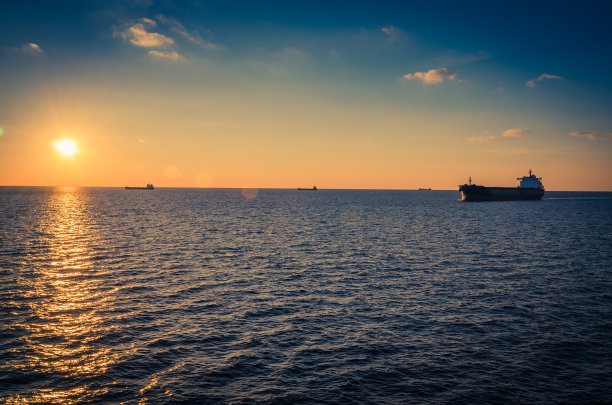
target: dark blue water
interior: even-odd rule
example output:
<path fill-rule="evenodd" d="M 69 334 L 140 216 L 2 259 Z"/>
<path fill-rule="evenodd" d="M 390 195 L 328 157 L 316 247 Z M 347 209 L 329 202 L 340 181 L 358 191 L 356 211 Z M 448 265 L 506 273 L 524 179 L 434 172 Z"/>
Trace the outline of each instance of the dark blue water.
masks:
<path fill-rule="evenodd" d="M 60 403 L 88 402 L 337 403 L 612 402 L 612 193 L 547 193 L 543 201 L 460 203 L 458 191 L 338 191 L 159 189 L 151 192 L 116 189 L 4 188 L 0 188 L 0 401 Z"/>

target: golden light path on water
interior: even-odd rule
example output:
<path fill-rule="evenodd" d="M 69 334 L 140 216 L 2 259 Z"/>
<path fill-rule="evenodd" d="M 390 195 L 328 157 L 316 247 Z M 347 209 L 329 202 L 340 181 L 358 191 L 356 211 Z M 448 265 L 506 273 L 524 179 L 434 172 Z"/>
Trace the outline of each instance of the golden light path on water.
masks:
<path fill-rule="evenodd" d="M 105 373 L 109 366 L 117 360 L 117 352 L 96 342 L 103 327 L 103 316 L 98 313 L 113 306 L 113 292 L 100 288 L 98 278 L 100 269 L 94 269 L 92 247 L 96 242 L 96 234 L 91 230 L 94 220 L 79 189 L 65 188 L 54 191 L 49 197 L 45 213 L 37 232 L 45 237 L 46 246 L 40 249 L 36 271 L 38 275 L 27 287 L 30 309 L 35 315 L 29 319 L 35 319 L 17 326 L 27 331 L 21 360 L 11 366 L 16 368 L 56 378 L 69 378 L 77 382 Z M 75 383 L 74 387 L 55 389 L 52 384 L 24 395 L 19 395 L 8 398 L 6 403 L 74 403 L 103 394 L 105 390 L 93 390 L 84 383 Z"/>

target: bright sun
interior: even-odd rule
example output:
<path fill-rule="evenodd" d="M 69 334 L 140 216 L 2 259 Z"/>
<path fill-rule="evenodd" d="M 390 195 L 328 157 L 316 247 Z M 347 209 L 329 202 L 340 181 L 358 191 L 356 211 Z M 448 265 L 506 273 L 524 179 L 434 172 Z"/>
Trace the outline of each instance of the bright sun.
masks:
<path fill-rule="evenodd" d="M 75 142 L 71 140 L 57 140 L 59 141 L 55 141 L 53 145 L 54 145 L 55 149 L 65 156 L 72 156 L 77 151 L 77 147 Z"/>

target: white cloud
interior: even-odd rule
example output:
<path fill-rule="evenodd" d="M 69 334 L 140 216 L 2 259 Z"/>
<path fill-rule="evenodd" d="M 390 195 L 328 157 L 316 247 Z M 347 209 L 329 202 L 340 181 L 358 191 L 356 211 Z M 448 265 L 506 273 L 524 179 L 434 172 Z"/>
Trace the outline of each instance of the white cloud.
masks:
<path fill-rule="evenodd" d="M 120 37 L 139 47 L 152 48 L 159 48 L 168 47 L 174 44 L 174 40 L 173 39 L 162 34 L 147 31 L 147 27 L 155 28 L 156 23 L 150 19 L 144 18 L 142 22 L 131 25 L 124 32 L 115 32 L 114 37 Z"/>
<path fill-rule="evenodd" d="M 39 55 L 44 54 L 43 50 L 42 49 L 38 44 L 33 43 L 29 43 L 23 46 L 22 45 L 21 51 L 27 54 L 32 55 Z"/>
<path fill-rule="evenodd" d="M 532 88 L 536 87 L 538 82 L 542 82 L 541 81 L 546 79 L 559 80 L 563 80 L 563 77 L 555 75 L 548 74 L 544 73 L 546 74 L 541 74 L 538 78 L 530 80 L 526 82 L 526 86 Z"/>
<path fill-rule="evenodd" d="M 599 132 L 595 131 L 574 131 L 569 133 L 569 136 L 576 137 L 580 137 L 585 138 L 590 140 L 601 139 L 612 139 L 612 133 L 604 134 L 600 134 Z"/>
<path fill-rule="evenodd" d="M 503 136 L 508 137 L 518 137 L 523 136 L 529 133 L 528 129 L 522 128 L 514 128 L 512 129 L 508 129 L 503 132 Z"/>
<path fill-rule="evenodd" d="M 175 51 L 166 51 L 150 50 L 149 49 L 148 54 L 153 57 L 172 60 L 177 61 L 185 59 Z"/>
<path fill-rule="evenodd" d="M 456 73 L 452 73 L 446 68 L 441 68 L 437 69 L 433 69 L 426 72 L 418 72 L 405 74 L 402 78 L 409 80 L 416 80 L 420 81 L 425 84 L 439 84 L 446 80 L 456 80 Z"/>

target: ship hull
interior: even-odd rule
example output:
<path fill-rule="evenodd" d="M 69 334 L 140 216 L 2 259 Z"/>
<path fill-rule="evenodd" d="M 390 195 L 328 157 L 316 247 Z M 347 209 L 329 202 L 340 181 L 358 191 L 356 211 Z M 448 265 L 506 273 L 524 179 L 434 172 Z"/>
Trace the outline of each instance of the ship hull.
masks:
<path fill-rule="evenodd" d="M 545 190 L 541 188 L 501 187 L 489 187 L 474 185 L 464 185 L 459 187 L 463 201 L 507 201 L 530 200 L 539 200 L 543 198 Z"/>

